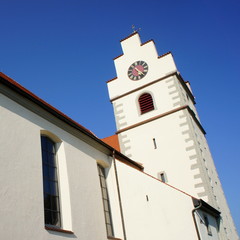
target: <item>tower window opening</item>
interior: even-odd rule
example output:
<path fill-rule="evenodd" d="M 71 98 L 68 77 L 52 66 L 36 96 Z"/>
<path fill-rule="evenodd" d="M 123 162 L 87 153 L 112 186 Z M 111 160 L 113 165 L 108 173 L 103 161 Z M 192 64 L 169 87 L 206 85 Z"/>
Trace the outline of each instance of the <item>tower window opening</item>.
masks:
<path fill-rule="evenodd" d="M 157 149 L 156 139 L 154 137 L 153 139 L 154 149 Z"/>
<path fill-rule="evenodd" d="M 158 179 L 159 179 L 163 182 L 165 182 L 163 183 L 167 182 L 167 177 L 165 172 L 163 171 L 164 172 L 159 172 L 158 175 Z"/>
<path fill-rule="evenodd" d="M 167 182 L 166 181 L 164 173 L 160 173 L 160 177 L 163 182 Z"/>
<path fill-rule="evenodd" d="M 145 93 L 141 95 L 138 100 L 141 114 L 147 113 L 148 112 L 154 110 L 153 100 L 151 94 L 147 93 Z"/>

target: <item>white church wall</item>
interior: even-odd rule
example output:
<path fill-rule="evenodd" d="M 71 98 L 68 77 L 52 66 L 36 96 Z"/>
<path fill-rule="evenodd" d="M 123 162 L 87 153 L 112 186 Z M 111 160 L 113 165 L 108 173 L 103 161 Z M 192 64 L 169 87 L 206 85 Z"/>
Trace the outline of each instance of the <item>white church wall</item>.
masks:
<path fill-rule="evenodd" d="M 167 82 L 171 80 L 171 79 L 175 77 L 170 77 L 161 81 L 160 81 L 153 85 L 148 86 L 147 89 L 144 88 L 134 92 L 120 99 L 113 102 L 114 111 L 117 125 L 117 129 L 120 130 L 137 123 L 158 115 L 163 114 L 169 111 L 174 109 L 173 104 L 172 95 L 169 95 L 169 91 Z M 150 93 L 152 96 L 155 110 L 145 114 L 141 114 L 138 101 L 139 97 L 144 93 Z M 156 92 L 156 88 L 159 90 Z"/>
<path fill-rule="evenodd" d="M 202 135 L 198 127 L 192 122 L 197 142 L 199 149 L 200 155 L 199 153 L 199 158 L 202 164 L 202 168 L 204 169 L 205 178 L 207 183 L 208 181 L 208 186 L 205 186 L 206 190 L 206 195 L 208 195 L 209 203 L 218 210 L 222 212 L 221 215 L 222 218 L 220 228 L 223 235 L 227 234 L 229 239 L 237 239 L 233 228 L 234 224 L 231 215 L 223 190 L 213 159 L 208 145 L 206 137 Z"/>
<path fill-rule="evenodd" d="M 131 168 L 117 161 L 117 168 L 121 190 L 124 220 L 126 228 L 127 239 L 131 240 L 162 239 L 174 240 L 181 239 L 198 240 L 197 235 L 192 215 L 193 205 L 191 197 L 141 172 Z"/>
<path fill-rule="evenodd" d="M 97 162 L 102 164 L 107 169 L 107 180 L 110 196 L 115 233 L 117 237 L 124 238 L 119 206 L 118 192 L 116 182 L 116 174 L 110 158 L 76 137 L 54 124 L 27 109 L 0 93 L 0 113 L 1 119 L 0 123 L 1 139 L 1 176 L 0 180 L 1 214 L 0 235 L 0 239 L 34 239 L 38 240 L 46 239 L 50 240 L 71 238 L 80 239 L 106 239 L 106 232 L 101 195 L 97 170 Z M 184 239 L 195 239 L 196 235 L 191 215 L 192 206 L 192 198 L 124 164 L 117 162 L 117 166 L 126 232 L 129 240 L 138 238 L 143 240 L 163 236 L 167 239 L 178 239 L 179 233 L 183 234 Z M 46 134 L 58 142 L 58 161 L 62 219 L 63 229 L 73 231 L 72 235 L 65 233 L 44 230 L 44 218 L 41 151 L 40 133 Z"/>
<path fill-rule="evenodd" d="M 195 149 L 186 150 L 187 147 L 192 146 L 192 141 L 185 142 L 185 139 L 189 137 L 181 133 L 188 130 L 188 125 L 180 126 L 180 123 L 176 125 L 176 121 L 179 122 L 185 111 L 180 111 L 172 114 L 159 119 L 121 133 L 119 135 L 121 146 L 121 148 L 126 155 L 138 162 L 142 163 L 144 167 L 144 171 L 156 177 L 158 172 L 164 171 L 166 174 L 170 184 L 191 193 L 196 193 L 193 182 L 188 179 L 193 179 L 193 175 L 198 173 L 198 168 L 191 172 L 190 169 L 193 162 L 189 160 L 189 157 L 196 154 Z M 139 146 L 143 146 L 145 151 L 140 151 Z M 153 140 L 153 138 L 156 144 L 156 149 Z M 169 127 L 165 128 L 167 124 Z"/>
<path fill-rule="evenodd" d="M 18 104 L 2 94 L 0 94 L 0 130 L 1 134 L 0 143 L 1 160 L 0 177 L 1 218 L 0 231 L 0 239 L 34 239 L 38 240 L 46 239 L 50 240 L 55 239 L 64 239 L 73 237 L 77 239 L 106 239 L 106 230 L 103 212 L 103 207 L 96 164 L 96 159 L 102 159 L 108 162 L 108 157 L 79 139 L 60 128 L 55 125 Z M 42 174 L 41 144 L 40 139 L 41 130 L 46 130 L 56 135 L 62 142 L 58 143 L 59 147 L 59 178 L 61 203 L 62 221 L 63 229 L 73 231 L 72 236 L 71 234 L 49 231 L 45 230 L 44 225 L 43 189 Z M 89 229 L 94 229 L 94 231 L 89 231 Z"/>

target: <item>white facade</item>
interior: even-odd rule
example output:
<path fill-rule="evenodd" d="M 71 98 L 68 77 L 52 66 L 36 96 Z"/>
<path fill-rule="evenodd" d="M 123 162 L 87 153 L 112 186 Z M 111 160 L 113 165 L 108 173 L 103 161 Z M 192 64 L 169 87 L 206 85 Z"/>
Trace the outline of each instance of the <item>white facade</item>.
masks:
<path fill-rule="evenodd" d="M 124 216 L 126 228 L 127 239 L 166 239 L 170 240 L 183 239 L 189 240 L 198 239 L 197 234 L 192 215 L 193 205 L 192 197 L 158 180 L 132 168 L 127 167 L 124 163 L 117 162 L 117 168 L 119 178 L 123 209 L 127 209 L 124 212 Z M 215 218 L 211 217 L 212 239 L 218 240 L 217 225 Z M 201 231 L 202 237 L 208 235 L 205 224 L 201 223 L 199 226 L 199 231 Z M 198 222 L 199 220 L 198 214 L 196 218 Z M 200 238 L 204 240 L 209 238 Z"/>
<path fill-rule="evenodd" d="M 158 178 L 160 173 L 164 173 L 168 183 L 191 194 L 195 197 L 202 199 L 220 211 L 222 217 L 220 231 L 220 235 L 221 239 L 226 239 L 233 240 L 238 238 L 234 224 L 228 207 L 226 202 L 219 178 L 212 159 L 205 136 L 205 132 L 201 124 L 194 105 L 195 101 L 188 83 L 186 84 L 178 72 L 171 53 L 159 57 L 152 40 L 142 44 L 138 33 L 134 33 L 127 38 L 121 41 L 123 52 L 124 54 L 114 59 L 117 74 L 117 78 L 109 81 L 108 86 L 110 99 L 113 105 L 117 128 L 117 132 L 121 150 L 123 153 L 132 159 L 143 164 L 144 171 Z M 129 66 L 137 61 L 145 61 L 148 65 L 148 72 L 141 80 L 131 80 L 128 75 Z M 143 114 L 142 115 L 138 98 L 145 93 L 150 94 L 152 98 L 154 109 Z"/>
<path fill-rule="evenodd" d="M 179 126 L 175 124 L 178 118 L 190 120 L 189 109 L 185 107 L 168 115 L 141 125 L 142 130 L 138 132 L 139 127 L 130 127 L 137 122 L 137 117 L 143 117 L 139 121 L 146 121 L 150 117 L 141 116 L 126 105 L 135 98 L 135 85 L 129 80 L 129 86 L 124 86 L 118 94 L 117 85 L 112 85 L 114 89 L 112 98 L 116 98 L 128 91 L 132 91 L 125 103 L 117 100 L 115 107 L 122 153 L 118 151 L 98 138 L 88 130 L 42 100 L 5 75 L 0 73 L 0 206 L 0 239 L 15 240 L 24 240 L 28 239 L 43 240 L 77 239 L 86 240 L 128 240 L 165 239 L 172 240 L 187 239 L 192 240 L 207 239 L 220 240 L 218 231 L 220 215 L 219 211 L 200 199 L 192 185 L 188 185 L 189 192 L 186 192 L 185 185 L 177 181 L 178 175 L 176 169 L 171 173 L 171 164 L 154 162 L 149 157 L 161 160 L 163 153 L 154 155 L 152 151 L 152 136 L 158 129 L 165 134 L 166 142 L 160 142 L 160 135 L 154 135 L 156 142 L 164 147 L 174 143 L 181 154 L 182 158 L 187 159 L 192 149 L 188 152 L 180 150 L 185 146 L 178 128 L 187 126 Z M 57 174 L 56 178 L 59 186 L 60 226 L 46 223 L 46 207 L 44 193 L 44 155 L 42 151 L 41 136 L 49 138 L 54 144 L 56 150 Z M 168 79 L 177 83 L 178 79 L 173 72 L 176 68 L 170 54 L 158 59 L 167 70 Z M 103 190 L 103 183 L 100 184 L 98 164 L 104 169 L 108 191 Z M 171 124 L 172 132 L 176 132 L 179 136 L 171 135 L 167 138 L 163 124 Z M 164 171 L 167 175 L 168 183 L 164 183 L 157 178 L 158 171 Z M 157 57 L 154 45 L 150 42 L 143 47 Z M 170 101 L 166 106 L 159 106 L 158 114 L 163 114 L 172 106 Z M 107 223 L 111 222 L 114 234 L 108 237 Z M 193 166 L 185 161 L 186 178 L 191 178 L 192 174 L 187 172 L 187 167 Z M 161 87 L 165 80 L 156 83 L 161 93 L 167 95 Z M 139 49 L 135 46 L 137 33 L 131 39 L 133 49 Z M 150 68 L 148 75 L 156 79 L 158 75 L 157 71 L 151 73 Z M 109 199 L 110 207 L 102 203 L 107 195 Z M 139 146 L 146 148 L 146 153 L 139 154 Z M 124 41 L 124 53 L 129 51 L 129 45 Z M 124 116 L 119 112 L 127 110 L 132 115 Z M 117 70 L 122 77 L 125 71 L 122 67 Z M 141 81 L 135 83 L 141 90 L 143 86 Z M 110 212 L 111 220 L 106 217 L 106 209 Z M 146 59 L 150 62 L 152 57 L 146 53 Z M 199 127 L 198 122 L 194 117 L 193 124 Z M 175 154 L 168 153 L 174 162 Z M 210 193 L 202 199 L 209 200 Z M 134 60 L 134 56 L 130 56 L 129 63 Z M 164 78 L 164 68 L 160 72 Z M 158 99 L 153 103 L 157 106 Z M 143 163 L 145 171 L 142 166 L 138 162 Z M 144 51 L 140 52 L 139 59 Z M 150 89 L 153 93 L 156 88 Z M 151 80 L 147 79 L 150 86 Z M 175 137 L 173 143 L 171 137 Z M 117 83 L 113 80 L 111 84 Z M 149 129 L 154 127 L 155 131 Z"/>
<path fill-rule="evenodd" d="M 46 120 L 52 116 L 35 106 L 32 106 L 23 99 L 18 99 L 38 111 L 39 115 L 29 110 L 0 93 L 0 130 L 1 134 L 0 143 L 1 160 L 0 177 L 0 206 L 1 204 L 0 215 L 1 219 L 0 226 L 0 239 L 6 239 L 10 240 L 17 239 L 37 239 L 41 240 L 46 239 L 65 239 L 69 234 L 69 238 L 84 239 L 106 239 L 106 234 L 100 188 L 96 165 L 96 159 L 101 159 L 107 161 L 107 156 L 83 141 L 80 137 L 76 137 L 65 130 L 63 124 L 62 128 L 57 125 L 61 124 L 59 119 Z M 60 139 L 58 153 L 58 161 L 60 193 L 61 201 L 62 229 L 74 232 L 70 234 L 58 232 L 46 231 L 44 227 L 43 194 L 42 167 L 40 136 L 42 131 L 47 131 L 54 134 Z M 39 116 L 41 111 L 46 117 Z M 89 231 L 92 227 L 95 231 Z"/>
<path fill-rule="evenodd" d="M 152 176 L 146 174 L 142 171 L 142 167 L 100 140 L 88 130 L 74 122 L 66 116 L 43 101 L 0 72 L 0 150 L 1 154 L 0 161 L 1 165 L 0 172 L 0 239 L 19 240 L 29 239 L 40 240 L 76 239 L 87 240 L 96 239 L 133 240 L 137 239 L 141 240 L 164 237 L 164 239 L 198 239 L 198 233 L 207 235 L 207 229 L 204 223 L 195 224 L 192 212 L 195 208 L 192 196 L 162 182 Z M 41 142 L 41 135 L 47 136 L 56 143 L 61 221 L 61 227 L 44 225 L 44 208 Z M 97 168 L 97 163 L 105 168 L 111 211 L 114 236 L 107 236 L 101 190 Z M 209 218 L 214 217 L 211 221 L 212 239 L 218 239 L 217 228 L 218 211 L 210 209 L 210 214 L 206 211 Z M 195 211 L 200 212 L 206 210 L 201 208 Z M 198 222 L 198 216 L 195 217 Z"/>

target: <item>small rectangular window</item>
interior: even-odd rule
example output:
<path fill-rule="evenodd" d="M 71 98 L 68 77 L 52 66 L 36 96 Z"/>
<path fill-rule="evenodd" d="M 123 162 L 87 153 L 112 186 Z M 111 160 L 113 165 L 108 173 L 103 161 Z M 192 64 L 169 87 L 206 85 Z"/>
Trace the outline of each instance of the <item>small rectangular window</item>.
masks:
<path fill-rule="evenodd" d="M 154 149 L 157 149 L 156 139 L 154 137 L 153 140 Z"/>
<path fill-rule="evenodd" d="M 162 181 L 165 182 L 166 182 L 165 176 L 164 173 L 161 173 L 160 176 Z"/>
<path fill-rule="evenodd" d="M 167 182 L 167 177 L 165 172 L 163 171 L 164 172 L 159 172 L 158 175 L 158 179 L 159 179 L 163 182 L 165 182 L 163 183 Z"/>

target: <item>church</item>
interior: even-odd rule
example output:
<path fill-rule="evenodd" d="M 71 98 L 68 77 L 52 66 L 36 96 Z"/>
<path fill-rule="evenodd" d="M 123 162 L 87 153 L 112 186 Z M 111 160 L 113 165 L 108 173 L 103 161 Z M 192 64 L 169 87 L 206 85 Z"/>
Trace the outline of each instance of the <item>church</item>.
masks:
<path fill-rule="evenodd" d="M 153 39 L 142 44 L 138 31 L 134 33 L 120 41 L 123 53 L 114 59 L 117 77 L 107 82 L 110 100 L 114 110 L 117 132 L 111 136 L 100 139 L 93 133 L 49 104 L 3 73 L 0 73 L 0 147 L 1 151 L 0 198 L 0 239 L 12 239 L 24 240 L 28 239 L 43 240 L 77 239 L 86 240 L 145 240 L 150 239 L 183 240 L 239 240 L 205 136 L 205 132 L 195 107 L 195 101 L 190 83 L 185 81 L 177 70 L 173 57 L 170 52 L 159 57 Z"/>

